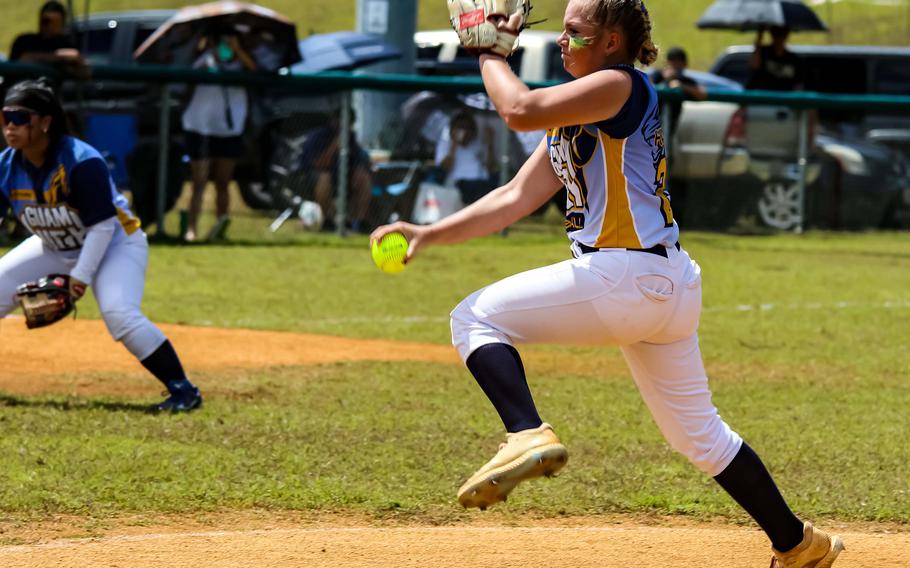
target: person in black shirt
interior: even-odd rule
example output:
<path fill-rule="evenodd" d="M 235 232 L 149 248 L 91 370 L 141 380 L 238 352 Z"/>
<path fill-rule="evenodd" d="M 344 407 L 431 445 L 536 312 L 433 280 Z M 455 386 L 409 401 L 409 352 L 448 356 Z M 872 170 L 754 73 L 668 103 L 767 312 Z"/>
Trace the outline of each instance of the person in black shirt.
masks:
<path fill-rule="evenodd" d="M 754 52 L 750 63 L 751 73 L 747 88 L 751 89 L 781 91 L 794 91 L 803 89 L 803 72 L 800 58 L 787 48 L 786 44 L 790 33 L 789 29 L 782 27 L 770 27 L 770 34 L 773 42 L 769 45 L 763 45 L 765 28 L 759 29 Z"/>
<path fill-rule="evenodd" d="M 85 63 L 72 41 L 65 33 L 67 13 L 65 7 L 59 2 L 52 0 L 45 3 L 41 8 L 39 14 L 39 33 L 29 33 L 18 35 L 11 46 L 9 61 L 17 61 L 58 65 L 62 66 L 73 72 L 85 68 Z"/>
<path fill-rule="evenodd" d="M 668 50 L 666 64 L 663 69 L 654 70 L 649 77 L 654 85 L 666 84 L 670 88 L 680 88 L 688 98 L 695 100 L 705 100 L 707 96 L 707 91 L 693 79 L 685 74 L 688 63 L 687 53 L 681 48 L 675 47 Z M 670 105 L 670 136 L 672 137 L 676 129 L 682 109 L 682 102 L 675 102 Z"/>

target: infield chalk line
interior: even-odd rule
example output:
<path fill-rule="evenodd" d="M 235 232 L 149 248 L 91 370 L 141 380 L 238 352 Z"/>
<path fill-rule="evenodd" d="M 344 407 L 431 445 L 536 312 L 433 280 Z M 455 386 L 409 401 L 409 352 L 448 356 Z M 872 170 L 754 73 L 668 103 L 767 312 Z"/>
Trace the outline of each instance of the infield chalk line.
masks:
<path fill-rule="evenodd" d="M 191 538 L 209 539 L 242 536 L 268 536 L 315 535 L 331 533 L 363 534 L 374 533 L 423 533 L 427 534 L 452 533 L 487 533 L 491 530 L 520 534 L 577 532 L 586 533 L 625 533 L 632 532 L 657 534 L 662 533 L 679 534 L 685 532 L 713 531 L 714 532 L 763 534 L 758 528 L 738 527 L 697 527 L 661 527 L 639 526 L 604 527 L 505 527 L 501 526 L 473 527 L 444 526 L 446 527 L 307 527 L 280 529 L 256 529 L 232 531 L 207 531 L 141 534 L 72 539 L 63 539 L 41 544 L 0 546 L 0 558 L 6 553 L 10 553 L 69 548 L 81 545 L 131 543 Z M 845 531 L 843 535 L 862 534 L 864 538 L 883 539 L 904 534 L 900 532 L 860 533 Z"/>
<path fill-rule="evenodd" d="M 837 310 L 848 309 L 880 309 L 885 310 L 910 308 L 910 301 L 889 301 L 877 304 L 870 304 L 850 302 L 837 302 L 829 304 L 817 303 L 802 303 L 780 304 L 769 303 L 755 304 L 744 304 L 733 306 L 717 306 L 702 308 L 706 312 L 715 312 L 736 311 L 740 312 L 759 311 L 786 310 L 829 310 L 833 309 Z"/>
<path fill-rule="evenodd" d="M 703 307 L 702 311 L 707 313 L 720 312 L 748 312 L 795 311 L 839 310 L 854 309 L 879 310 L 889 310 L 910 309 L 910 300 L 902 301 L 888 301 L 880 303 L 862 303 L 843 301 L 831 303 L 793 303 L 783 304 L 769 303 L 747 304 L 713 306 Z M 433 316 L 360 316 L 358 317 L 345 317 L 301 319 L 294 320 L 300 324 L 323 325 L 352 324 L 365 323 L 399 323 L 403 324 L 420 323 L 434 323 L 449 322 L 449 317 Z M 245 320 L 237 320 L 230 323 L 234 326 L 252 325 L 256 322 Z M 214 321 L 195 321 L 190 325 L 213 326 Z M 19 315 L 7 315 L 8 319 L 24 319 Z"/>
<path fill-rule="evenodd" d="M 778 310 L 798 311 L 803 310 L 810 311 L 827 310 L 862 309 L 883 310 L 910 309 L 910 301 L 888 301 L 880 303 L 862 303 L 842 301 L 831 303 L 793 303 L 785 304 L 767 303 L 714 306 L 703 307 L 703 312 L 766 312 Z M 431 316 L 376 316 L 370 317 L 361 316 L 357 317 L 348 317 L 303 319 L 295 320 L 299 323 L 332 325 L 337 324 L 378 323 L 436 323 L 449 321 L 449 317 Z"/>
<path fill-rule="evenodd" d="M 720 530 L 730 532 L 746 531 L 760 533 L 759 529 L 733 527 L 727 528 L 705 527 L 536 527 L 451 527 L 394 527 L 390 528 L 374 527 L 305 527 L 290 529 L 257 529 L 233 531 L 218 531 L 155 533 L 60 540 L 41 544 L 4 546 L 0 547 L 0 554 L 26 551 L 67 548 L 77 545 L 111 543 L 128 543 L 185 538 L 219 538 L 241 536 L 296 535 L 335 533 L 433 533 L 484 533 L 494 530 L 498 532 L 531 533 L 579 532 L 594 533 L 648 532 L 657 533 L 676 533 L 683 531 Z"/>

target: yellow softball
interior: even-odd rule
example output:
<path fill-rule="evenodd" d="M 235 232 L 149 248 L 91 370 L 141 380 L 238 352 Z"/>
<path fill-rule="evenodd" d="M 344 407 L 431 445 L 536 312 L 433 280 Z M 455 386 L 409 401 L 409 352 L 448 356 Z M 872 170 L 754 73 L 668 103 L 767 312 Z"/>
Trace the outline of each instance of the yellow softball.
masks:
<path fill-rule="evenodd" d="M 402 233 L 398 232 L 386 234 L 380 241 L 373 241 L 371 248 L 372 259 L 379 269 L 387 273 L 397 273 L 403 271 L 405 267 L 404 261 L 408 248 L 408 242 Z"/>

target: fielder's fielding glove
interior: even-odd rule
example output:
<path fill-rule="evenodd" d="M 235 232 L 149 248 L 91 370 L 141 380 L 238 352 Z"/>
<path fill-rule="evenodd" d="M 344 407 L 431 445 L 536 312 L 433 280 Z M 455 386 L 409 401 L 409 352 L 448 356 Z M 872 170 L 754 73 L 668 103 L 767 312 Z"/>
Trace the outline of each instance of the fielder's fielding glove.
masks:
<path fill-rule="evenodd" d="M 35 281 L 27 282 L 17 287 L 16 295 L 24 313 L 28 329 L 43 327 L 54 323 L 65 317 L 74 310 L 75 305 L 70 290 L 70 276 L 61 274 L 53 274 Z"/>
<path fill-rule="evenodd" d="M 463 47 L 474 53 L 482 53 L 489 52 L 505 57 L 511 54 L 518 47 L 518 34 L 526 27 L 531 8 L 530 0 L 447 0 L 451 26 L 456 32 Z M 497 26 L 497 22 L 506 22 L 506 24 Z"/>

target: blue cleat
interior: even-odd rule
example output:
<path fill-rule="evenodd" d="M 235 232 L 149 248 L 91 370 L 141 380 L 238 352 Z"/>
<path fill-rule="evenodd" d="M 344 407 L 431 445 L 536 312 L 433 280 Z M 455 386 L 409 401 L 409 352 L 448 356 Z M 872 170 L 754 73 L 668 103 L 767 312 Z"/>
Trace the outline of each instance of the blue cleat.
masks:
<path fill-rule="evenodd" d="M 171 413 L 188 412 L 201 407 L 203 400 L 199 389 L 187 381 L 183 384 L 169 386 L 169 390 L 170 396 L 162 402 L 152 406 L 149 411 L 153 413 Z"/>

